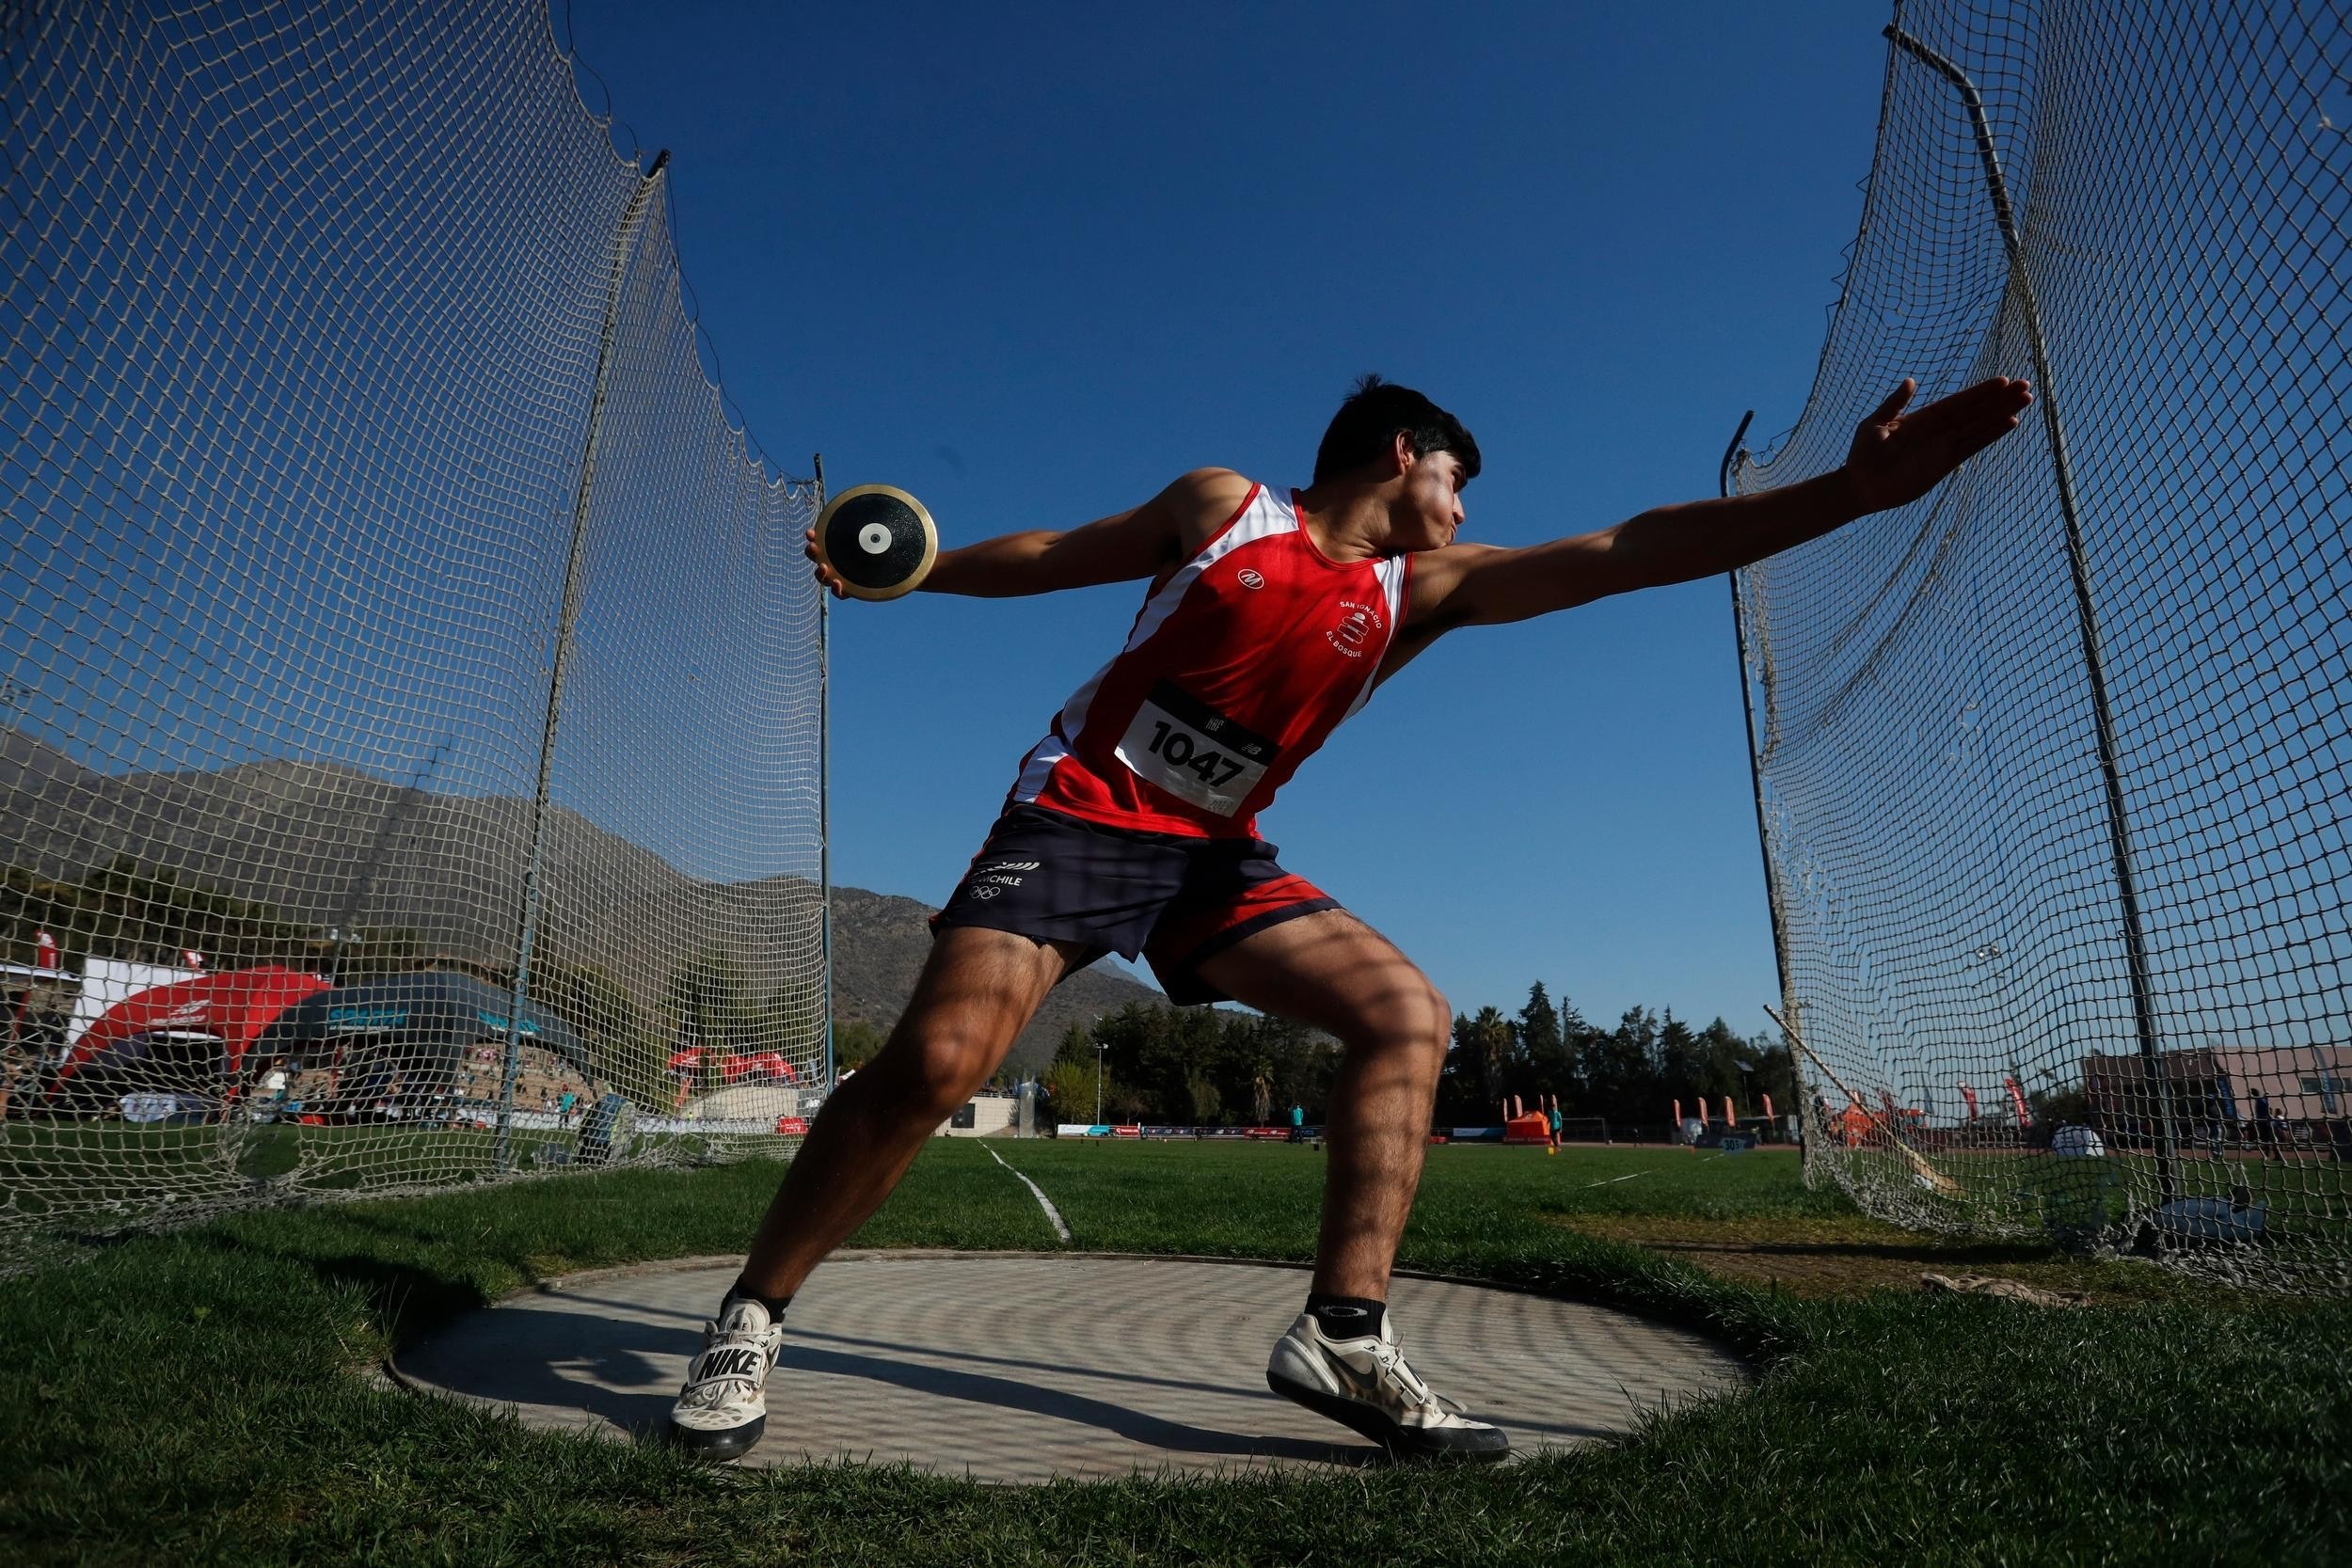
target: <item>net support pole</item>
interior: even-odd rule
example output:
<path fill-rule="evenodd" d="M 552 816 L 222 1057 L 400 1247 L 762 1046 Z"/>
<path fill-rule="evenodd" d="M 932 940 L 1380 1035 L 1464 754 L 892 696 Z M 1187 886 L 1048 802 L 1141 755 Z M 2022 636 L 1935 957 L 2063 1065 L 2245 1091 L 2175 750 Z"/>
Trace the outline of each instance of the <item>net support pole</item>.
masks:
<path fill-rule="evenodd" d="M 2010 267 L 2011 285 L 2026 325 L 2063 521 L 2080 638 L 2093 705 L 2098 756 L 2105 794 L 2111 855 L 2118 886 L 2138 1051 L 2147 1085 L 2156 1115 L 2156 1165 L 2159 1189 L 2166 1202 L 2178 1197 L 2178 1138 L 2158 1039 L 2150 973 L 2113 720 L 2105 676 L 2103 649 L 2059 405 L 2026 257 L 1981 96 L 1973 82 L 1955 63 L 1900 27 L 1890 25 L 1883 33 L 1895 46 L 1941 74 L 1958 91 L 1970 116 L 1977 149 Z"/>
<path fill-rule="evenodd" d="M 530 975 L 543 892 L 546 826 L 549 809 L 552 763 L 565 680 L 583 586 L 584 546 L 594 494 L 596 466 L 626 275 L 639 231 L 670 154 L 660 150 L 632 193 L 614 238 L 610 278 L 571 524 L 556 634 L 553 644 L 524 877 L 514 978 L 507 1017 L 494 1151 L 494 1171 L 507 1173 L 513 1165 L 512 1123 Z"/>
<path fill-rule="evenodd" d="M 1760 861 L 1762 866 L 1783 1014 L 1793 1021 L 1798 1017 L 1788 964 L 1783 895 L 1771 848 L 1749 678 L 1750 659 L 1739 570 L 1727 574 L 1741 688 L 1741 699 Z M 1719 468 L 1719 498 L 1729 499 L 1732 471 L 1755 415 L 1752 409 L 1744 413 L 1724 451 Z M 1788 1049 L 1791 1077 L 1801 1118 L 1805 1099 L 1795 1050 Z"/>
<path fill-rule="evenodd" d="M 831 908 L 829 805 L 830 801 L 830 739 L 829 592 L 820 585 L 818 594 L 818 641 L 819 717 L 819 801 L 820 962 L 822 967 L 823 1064 L 820 1078 L 830 1095 L 835 1069 L 834 1014 L 833 981 L 833 928 Z M 815 513 L 822 515 L 827 496 L 822 454 L 813 454 Z"/>

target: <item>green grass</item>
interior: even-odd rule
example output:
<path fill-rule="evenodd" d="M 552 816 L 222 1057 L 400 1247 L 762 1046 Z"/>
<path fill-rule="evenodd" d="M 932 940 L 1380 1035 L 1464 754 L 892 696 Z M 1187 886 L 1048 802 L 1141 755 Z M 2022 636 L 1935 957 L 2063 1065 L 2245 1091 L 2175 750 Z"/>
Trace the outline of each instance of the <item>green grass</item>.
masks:
<path fill-rule="evenodd" d="M 191 1201 L 213 1210 L 235 1203 L 261 1205 L 310 1194 L 467 1181 L 494 1168 L 496 1131 L 463 1128 L 427 1130 L 395 1125 L 308 1126 L 234 1122 L 142 1126 L 117 1122 L 0 1121 L 0 1174 L 9 1204 L 8 1224 L 38 1219 L 94 1232 L 168 1222 L 175 1205 Z M 580 1138 L 576 1129 L 510 1128 L 510 1156 L 518 1170 L 532 1171 L 570 1161 Z M 699 1163 L 709 1140 L 675 1134 L 650 1134 L 634 1140 L 637 1158 L 670 1157 L 678 1164 Z"/>
<path fill-rule="evenodd" d="M 2352 1306 L 2188 1297 L 2130 1307 L 2052 1310 L 1905 1292 L 1819 1301 L 1732 1283 L 1576 1224 L 1851 1225 L 1843 1201 L 1803 1189 L 1787 1156 L 1436 1148 L 1405 1252 L 1406 1265 L 1617 1303 L 1709 1328 L 1745 1353 L 1761 1375 L 1748 1393 L 1652 1420 L 1622 1443 L 1487 1472 L 1377 1469 L 1343 1475 L 988 1488 L 897 1470 L 707 1471 L 655 1448 L 529 1432 L 492 1415 L 380 1388 L 358 1375 L 396 1342 L 533 1279 L 586 1266 L 739 1250 L 779 1172 L 772 1164 L 576 1177 L 416 1199 L 246 1214 L 203 1229 L 116 1243 L 94 1259 L 0 1288 L 0 1558 L 30 1562 L 947 1563 L 1210 1561 L 1288 1563 L 1824 1562 L 2328 1562 L 2351 1559 Z M 1322 1157 L 1303 1148 L 1029 1143 L 994 1146 L 1052 1196 L 1082 1248 L 1303 1259 L 1311 1251 Z M 935 1141 L 859 1243 L 1038 1249 L 1057 1244 L 1029 1195 L 974 1144 Z"/>

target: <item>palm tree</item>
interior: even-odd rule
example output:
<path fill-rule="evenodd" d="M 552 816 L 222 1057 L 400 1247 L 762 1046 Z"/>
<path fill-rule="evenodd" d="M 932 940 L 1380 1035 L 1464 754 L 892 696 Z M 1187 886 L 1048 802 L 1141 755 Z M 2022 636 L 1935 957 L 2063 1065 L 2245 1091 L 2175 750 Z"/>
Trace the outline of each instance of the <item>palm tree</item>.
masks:
<path fill-rule="evenodd" d="M 1496 1007 L 1489 1006 L 1481 1008 L 1470 1024 L 1470 1041 L 1478 1066 L 1483 1098 L 1488 1105 L 1498 1105 L 1502 1096 L 1503 1073 L 1514 1040 L 1511 1024 Z"/>

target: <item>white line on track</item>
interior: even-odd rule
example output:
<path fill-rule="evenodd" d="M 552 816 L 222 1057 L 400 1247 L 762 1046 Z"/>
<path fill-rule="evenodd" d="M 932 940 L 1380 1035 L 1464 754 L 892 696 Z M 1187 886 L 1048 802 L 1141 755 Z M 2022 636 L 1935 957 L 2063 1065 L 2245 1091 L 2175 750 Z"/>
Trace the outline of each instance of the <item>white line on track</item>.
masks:
<path fill-rule="evenodd" d="M 1016 1176 L 1036 1198 L 1061 1242 L 1066 1244 L 1073 1243 L 1072 1234 L 1056 1208 L 1035 1182 L 1006 1162 L 983 1141 L 981 1146 L 999 1164 Z"/>

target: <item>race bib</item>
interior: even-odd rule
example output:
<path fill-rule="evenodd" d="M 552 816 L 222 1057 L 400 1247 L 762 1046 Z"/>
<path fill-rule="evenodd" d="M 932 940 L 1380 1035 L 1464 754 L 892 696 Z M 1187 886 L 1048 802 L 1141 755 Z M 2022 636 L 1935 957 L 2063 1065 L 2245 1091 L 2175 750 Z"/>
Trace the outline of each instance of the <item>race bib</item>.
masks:
<path fill-rule="evenodd" d="M 1115 749 L 1116 757 L 1139 777 L 1197 806 L 1221 816 L 1234 816 L 1279 754 L 1279 748 L 1164 680 L 1156 684 Z"/>

